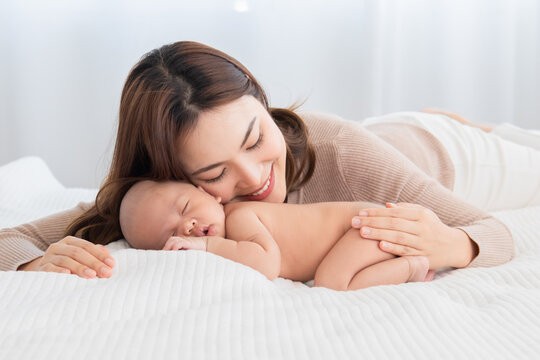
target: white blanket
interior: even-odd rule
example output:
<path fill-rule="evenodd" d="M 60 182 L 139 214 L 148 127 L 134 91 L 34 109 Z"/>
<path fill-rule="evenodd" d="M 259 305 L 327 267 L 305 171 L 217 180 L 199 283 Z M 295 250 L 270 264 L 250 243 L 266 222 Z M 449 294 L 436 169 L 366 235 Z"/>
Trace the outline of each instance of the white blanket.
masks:
<path fill-rule="evenodd" d="M 130 249 L 123 240 L 108 245 L 117 263 L 112 278 L 86 280 L 73 275 L 38 272 L 0 272 L 0 359 L 178 359 L 356 359 L 360 358 L 381 359 L 410 358 L 418 359 L 459 358 L 479 359 L 540 358 L 540 207 L 502 212 L 496 214 L 513 231 L 517 249 L 515 259 L 508 264 L 491 268 L 461 269 L 438 274 L 433 282 L 374 287 L 360 291 L 339 292 L 282 279 L 270 281 L 252 269 L 212 254 L 196 251 L 163 252 Z M 72 206 L 81 200 L 92 200 L 96 190 L 64 189 L 39 158 L 24 158 L 0 168 L 0 227 L 7 227 Z"/>

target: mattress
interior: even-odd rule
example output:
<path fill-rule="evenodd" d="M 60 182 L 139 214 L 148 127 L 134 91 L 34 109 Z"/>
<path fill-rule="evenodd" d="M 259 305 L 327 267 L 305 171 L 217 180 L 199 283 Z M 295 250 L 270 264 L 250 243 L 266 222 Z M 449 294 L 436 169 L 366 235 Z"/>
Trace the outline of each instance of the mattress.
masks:
<path fill-rule="evenodd" d="M 355 291 L 339 292 L 279 278 L 271 282 L 251 268 L 211 254 L 198 251 L 165 252 L 131 249 L 123 239 L 107 245 L 117 264 L 110 279 L 82 279 L 74 275 L 39 272 L 0 272 L 0 359 L 139 359 L 162 358 L 211 359 L 393 359 L 400 358 L 431 359 L 438 358 L 531 359 L 540 357 L 540 206 L 495 213 L 514 233 L 517 255 L 511 262 L 497 267 L 451 270 L 437 273 L 433 282 L 381 286 Z M 59 183 L 41 159 L 30 156 L 0 167 L 0 227 L 8 227 L 73 206 L 80 201 L 93 200 L 96 189 L 68 189 Z"/>

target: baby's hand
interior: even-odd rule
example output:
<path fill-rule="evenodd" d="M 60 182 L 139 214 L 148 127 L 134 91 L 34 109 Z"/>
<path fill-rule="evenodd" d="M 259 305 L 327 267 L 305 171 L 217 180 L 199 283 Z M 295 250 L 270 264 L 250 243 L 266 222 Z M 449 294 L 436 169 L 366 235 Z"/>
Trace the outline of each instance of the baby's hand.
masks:
<path fill-rule="evenodd" d="M 168 239 L 162 250 L 201 250 L 206 251 L 207 247 L 207 237 L 183 237 L 173 236 Z"/>

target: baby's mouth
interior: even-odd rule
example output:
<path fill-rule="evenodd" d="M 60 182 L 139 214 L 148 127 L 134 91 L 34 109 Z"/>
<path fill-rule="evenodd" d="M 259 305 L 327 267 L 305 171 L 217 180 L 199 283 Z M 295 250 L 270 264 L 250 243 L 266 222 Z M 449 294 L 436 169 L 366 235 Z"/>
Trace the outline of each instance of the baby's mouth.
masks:
<path fill-rule="evenodd" d="M 209 225 L 207 226 L 202 226 L 197 228 L 196 232 L 197 236 L 201 237 L 204 236 L 211 236 L 215 235 L 215 226 L 213 225 Z"/>

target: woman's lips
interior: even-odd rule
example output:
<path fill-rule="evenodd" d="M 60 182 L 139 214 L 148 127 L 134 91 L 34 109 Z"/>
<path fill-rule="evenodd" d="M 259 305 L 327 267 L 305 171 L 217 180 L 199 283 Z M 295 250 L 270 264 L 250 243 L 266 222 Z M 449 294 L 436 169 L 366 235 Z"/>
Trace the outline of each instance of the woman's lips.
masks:
<path fill-rule="evenodd" d="M 269 196 L 273 189 L 275 182 L 275 178 L 273 168 L 273 164 L 272 166 L 269 177 L 263 186 L 257 191 L 252 195 L 246 195 L 242 197 L 244 200 L 251 201 L 259 201 L 264 199 Z"/>

